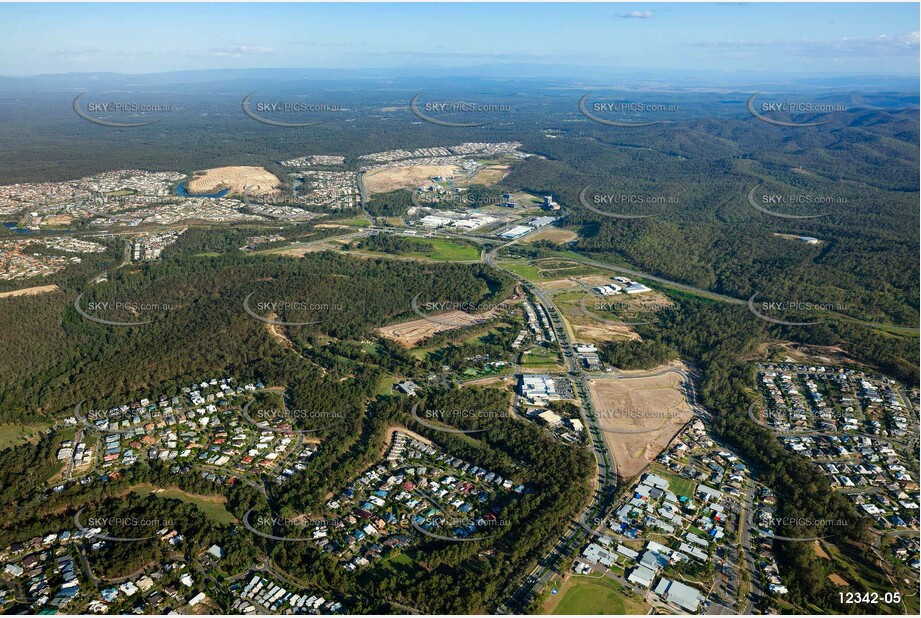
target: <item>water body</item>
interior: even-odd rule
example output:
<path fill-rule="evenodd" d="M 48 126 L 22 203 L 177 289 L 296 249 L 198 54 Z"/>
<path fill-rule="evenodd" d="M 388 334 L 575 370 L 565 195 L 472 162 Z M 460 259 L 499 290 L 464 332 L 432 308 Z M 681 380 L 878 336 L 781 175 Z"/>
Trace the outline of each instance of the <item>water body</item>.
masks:
<path fill-rule="evenodd" d="M 226 196 L 230 191 L 228 188 L 215 193 L 209 194 L 195 194 L 189 193 L 185 184 L 186 183 L 180 183 L 177 187 L 176 192 L 176 196 L 202 198 L 220 198 Z"/>
<path fill-rule="evenodd" d="M 26 228 L 19 228 L 16 222 L 3 222 L 3 226 L 15 233 L 20 234 L 28 234 L 32 232 L 32 231 Z"/>

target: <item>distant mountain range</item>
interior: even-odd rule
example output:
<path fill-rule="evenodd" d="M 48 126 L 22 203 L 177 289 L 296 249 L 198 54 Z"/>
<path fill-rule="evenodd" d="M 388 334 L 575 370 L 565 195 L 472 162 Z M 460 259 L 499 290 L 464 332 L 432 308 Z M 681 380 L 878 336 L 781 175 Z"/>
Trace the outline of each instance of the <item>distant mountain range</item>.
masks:
<path fill-rule="evenodd" d="M 383 85 L 397 80 L 403 86 L 411 84 L 432 86 L 442 80 L 454 87 L 466 83 L 472 85 L 511 81 L 556 83 L 564 87 L 659 91 L 783 91 L 787 92 L 848 91 L 880 92 L 885 91 L 918 92 L 918 78 L 886 75 L 828 76 L 781 75 L 776 73 L 669 70 L 658 71 L 579 65 L 553 65 L 529 63 L 486 64 L 464 67 L 410 66 L 394 68 L 342 69 L 312 68 L 217 69 L 139 74 L 101 72 L 50 74 L 22 77 L 0 77 L 0 91 L 30 91 L 72 89 L 127 89 L 140 91 L 171 86 L 208 85 L 240 90 L 287 86 L 305 82 L 344 85 L 351 83 L 379 82 Z"/>

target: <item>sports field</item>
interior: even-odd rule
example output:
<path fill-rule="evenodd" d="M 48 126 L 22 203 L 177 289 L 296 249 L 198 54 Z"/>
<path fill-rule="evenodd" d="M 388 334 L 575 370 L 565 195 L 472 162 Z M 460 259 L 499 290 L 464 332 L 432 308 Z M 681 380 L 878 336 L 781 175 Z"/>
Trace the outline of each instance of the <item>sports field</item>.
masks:
<path fill-rule="evenodd" d="M 551 596 L 547 604 L 548 613 L 555 615 L 610 615 L 645 614 L 649 610 L 643 601 L 630 595 L 621 585 L 610 578 L 596 575 L 572 575 L 561 586 L 557 595 Z"/>

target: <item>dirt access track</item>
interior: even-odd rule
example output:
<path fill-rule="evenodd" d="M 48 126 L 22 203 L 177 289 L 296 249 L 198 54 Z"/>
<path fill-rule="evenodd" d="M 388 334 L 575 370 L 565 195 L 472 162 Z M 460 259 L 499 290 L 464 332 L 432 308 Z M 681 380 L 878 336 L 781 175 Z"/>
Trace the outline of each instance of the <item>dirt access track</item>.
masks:
<path fill-rule="evenodd" d="M 599 426 L 616 463 L 618 476 L 623 479 L 629 479 L 638 474 L 659 455 L 681 429 L 694 416 L 682 387 L 685 378 L 680 372 L 685 368 L 679 364 L 673 364 L 645 372 L 629 372 L 617 377 L 601 377 L 588 381 L 588 391 Z"/>
<path fill-rule="evenodd" d="M 280 180 L 266 169 L 254 166 L 229 166 L 204 170 L 195 172 L 192 179 L 188 183 L 188 192 L 194 194 L 205 194 L 218 192 L 225 189 L 229 189 L 230 193 L 236 195 L 263 196 L 280 194 Z"/>

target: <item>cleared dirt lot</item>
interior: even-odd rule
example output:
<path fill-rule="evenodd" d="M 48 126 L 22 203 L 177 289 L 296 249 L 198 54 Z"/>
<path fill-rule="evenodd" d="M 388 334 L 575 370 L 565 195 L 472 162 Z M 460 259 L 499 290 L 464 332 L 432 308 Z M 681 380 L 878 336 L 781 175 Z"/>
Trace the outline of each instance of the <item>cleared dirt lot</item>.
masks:
<path fill-rule="evenodd" d="M 683 377 L 676 371 L 664 367 L 648 372 L 631 374 L 620 378 L 602 378 L 589 381 L 587 388 L 606 442 L 616 462 L 618 476 L 627 479 L 637 475 L 664 449 L 685 423 L 691 419 L 693 414 L 681 388 Z"/>
<path fill-rule="evenodd" d="M 549 227 L 533 235 L 528 236 L 523 242 L 526 243 L 532 243 L 539 240 L 547 240 L 558 243 L 565 243 L 575 240 L 579 237 L 577 233 L 569 230 Z"/>
<path fill-rule="evenodd" d="M 450 323 L 444 324 L 424 319 L 419 319 L 378 328 L 373 332 L 394 340 L 408 348 L 414 347 L 419 343 L 435 334 L 453 329 L 471 325 L 485 321 L 495 315 L 494 311 L 474 315 L 458 310 L 436 315 L 434 319 Z"/>
<path fill-rule="evenodd" d="M 426 445 L 432 446 L 433 444 L 430 440 L 412 431 L 401 425 L 391 425 L 386 428 L 382 447 L 380 452 L 380 456 L 383 457 L 391 447 L 395 434 L 398 432 L 402 433 Z"/>
<path fill-rule="evenodd" d="M 623 341 L 629 339 L 640 339 L 640 336 L 629 327 L 625 326 L 598 324 L 594 322 L 590 322 L 583 324 L 569 322 L 577 341 L 597 344 L 608 341 Z"/>
<path fill-rule="evenodd" d="M 541 281 L 535 284 L 536 286 L 545 291 L 551 292 L 555 292 L 567 290 L 579 290 L 580 288 L 576 282 L 569 278 L 562 279 L 557 279 L 545 281 Z"/>
<path fill-rule="evenodd" d="M 266 169 L 254 166 L 229 166 L 197 171 L 188 184 L 188 191 L 193 194 L 200 193 L 214 193 L 228 188 L 233 195 L 244 195 L 261 196 L 279 194 L 280 180 Z"/>
<path fill-rule="evenodd" d="M 0 298 L 9 298 L 23 296 L 29 296 L 58 291 L 59 287 L 55 284 L 50 285 L 39 286 L 4 292 L 0 292 Z"/>
<path fill-rule="evenodd" d="M 503 179 L 509 172 L 510 168 L 508 165 L 501 164 L 497 165 L 488 165 L 478 170 L 470 179 L 466 184 L 477 184 L 492 185 L 497 183 Z"/>
<path fill-rule="evenodd" d="M 436 176 L 449 177 L 459 174 L 460 168 L 454 165 L 419 165 L 417 166 L 399 166 L 370 170 L 364 175 L 364 183 L 367 190 L 370 194 L 387 192 L 399 189 L 412 189 L 431 181 L 431 178 Z"/>

